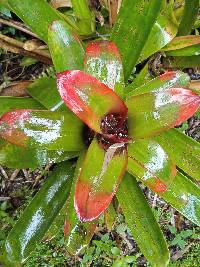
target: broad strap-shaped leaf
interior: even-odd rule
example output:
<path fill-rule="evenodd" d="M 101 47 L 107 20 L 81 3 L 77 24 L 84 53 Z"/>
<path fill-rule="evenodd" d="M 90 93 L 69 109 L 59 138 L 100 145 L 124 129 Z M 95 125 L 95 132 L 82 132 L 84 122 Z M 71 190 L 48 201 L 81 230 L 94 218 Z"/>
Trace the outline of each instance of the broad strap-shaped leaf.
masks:
<path fill-rule="evenodd" d="M 191 138 L 180 132 L 176 129 L 172 129 L 168 131 L 163 133 L 162 134 L 155 137 L 154 138 L 166 151 L 170 156 L 176 163 L 178 167 L 195 179 L 200 180 L 200 144 Z"/>
<path fill-rule="evenodd" d="M 189 85 L 190 79 L 189 75 L 180 71 L 168 71 L 163 74 L 145 83 L 138 87 L 135 87 L 135 83 L 134 82 L 126 87 L 126 93 L 127 97 L 129 97 L 156 91 L 160 91 L 168 89 L 172 87 L 186 87 Z"/>
<path fill-rule="evenodd" d="M 162 50 L 166 52 L 174 50 L 178 50 L 181 49 L 195 45 L 200 44 L 200 36 L 196 35 L 189 35 L 185 36 L 175 37 L 169 44 L 165 46 Z"/>
<path fill-rule="evenodd" d="M 91 11 L 87 0 L 78 0 L 80 1 L 75 0 L 71 0 L 72 5 L 75 17 L 76 17 L 77 21 L 77 25 L 79 29 L 79 34 L 82 35 L 88 35 L 92 34 L 95 30 L 95 17 L 92 11 Z"/>
<path fill-rule="evenodd" d="M 28 94 L 32 96 L 33 98 L 39 102 L 46 108 L 52 111 L 59 110 L 65 111 L 68 110 L 66 106 L 61 98 L 57 88 L 56 79 L 48 77 L 41 77 L 43 78 L 36 79 L 27 89 Z"/>
<path fill-rule="evenodd" d="M 83 253 L 84 250 L 88 245 L 93 235 L 96 228 L 97 223 L 96 221 L 92 222 L 88 222 L 82 223 L 78 218 L 76 212 L 74 208 L 74 202 L 75 186 L 77 179 L 78 178 L 80 174 L 81 166 L 85 157 L 86 153 L 84 150 L 80 155 L 76 165 L 73 182 L 72 185 L 69 198 L 68 199 L 66 205 L 64 228 L 64 232 L 65 238 L 66 248 L 69 253 L 73 255 L 76 255 L 80 253 Z"/>
<path fill-rule="evenodd" d="M 73 158 L 78 156 L 78 152 L 70 152 L 59 150 L 43 150 L 39 148 L 27 148 L 21 147 L 11 144 L 7 142 L 2 139 L 0 139 L 0 165 L 11 168 L 17 168 L 24 169 L 29 168 L 34 169 L 40 166 L 43 166 L 47 164 L 60 162 L 66 160 Z"/>
<path fill-rule="evenodd" d="M 123 96 L 123 90 L 124 82 L 123 69 L 120 55 L 118 49 L 114 43 L 110 41 L 104 41 L 97 41 L 89 43 L 86 49 L 86 53 L 84 63 L 85 67 L 84 68 L 87 73 L 93 76 L 97 79 L 102 82 L 110 88 L 114 90 L 119 96 Z"/>
<path fill-rule="evenodd" d="M 48 41 L 48 27 L 53 21 L 58 20 L 63 20 L 63 18 L 61 14 L 50 6 L 46 1 L 42 0 L 33 0 L 35 1 L 28 0 L 24 1 L 18 0 L 7 0 L 8 4 L 12 11 L 21 19 L 25 22 L 25 24 L 29 26 L 34 33 L 38 35 L 41 39 L 47 43 Z"/>
<path fill-rule="evenodd" d="M 111 40 L 114 41 L 118 48 L 122 57 L 122 61 L 123 63 L 125 80 L 127 81 L 131 73 L 139 58 L 141 52 L 146 42 L 160 10 L 162 1 L 152 0 L 153 1 L 137 0 L 133 1 L 125 0 L 122 3 L 118 16 L 117 20 L 113 28 L 111 36 Z"/>
<path fill-rule="evenodd" d="M 12 110 L 21 109 L 26 109 L 24 108 L 33 109 L 38 109 L 36 110 L 44 109 L 44 106 L 42 105 L 37 101 L 33 99 L 25 97 L 14 97 L 4 96 L 0 96 L 0 116 L 4 115 L 3 114 Z"/>
<path fill-rule="evenodd" d="M 127 109 L 125 105 L 112 89 L 109 88 L 104 84 L 99 81 L 95 78 L 81 71 L 74 70 L 76 71 L 66 71 L 57 75 L 57 83 L 59 90 L 61 96 L 67 106 L 83 121 L 92 129 L 100 133 L 101 131 L 101 123 L 104 118 L 106 114 L 117 114 L 121 116 L 122 123 L 126 118 L 127 114 Z"/>
<path fill-rule="evenodd" d="M 185 3 L 183 15 L 180 23 L 178 32 L 178 36 L 186 35 L 190 34 L 191 31 L 197 15 L 198 14 L 199 6 L 199 0 L 185 0 Z"/>
<path fill-rule="evenodd" d="M 122 209 L 125 219 L 132 234 L 141 251 L 150 263 L 155 267 L 160 266 L 167 266 L 169 259 L 169 253 L 166 242 L 157 222 L 153 214 L 151 209 L 148 204 L 146 199 L 138 185 L 136 179 L 132 176 L 130 174 L 126 173 L 121 183 L 117 192 L 117 198 Z"/>
<path fill-rule="evenodd" d="M 4 139 L 13 144 L 23 147 L 34 147 L 44 149 L 55 150 L 78 151 L 84 147 L 82 139 L 83 124 L 71 113 L 65 112 L 38 111 L 30 110 L 16 110 L 4 114 L 0 119 L 0 137 Z"/>
<path fill-rule="evenodd" d="M 171 57 L 169 56 L 163 59 L 163 66 L 165 69 L 174 68 L 193 68 L 200 67 L 200 56 L 196 55 L 197 56 L 189 56 Z"/>
<path fill-rule="evenodd" d="M 188 46 L 184 48 L 176 50 L 172 50 L 172 51 L 165 52 L 166 56 L 181 57 L 182 56 L 184 57 L 185 56 L 187 57 L 200 55 L 200 44 L 195 44 L 197 45 Z"/>
<path fill-rule="evenodd" d="M 164 192 L 159 192 L 155 191 L 151 188 L 154 192 L 158 194 L 167 202 L 171 205 L 184 216 L 189 220 L 196 224 L 200 226 L 200 189 L 192 182 L 179 172 L 177 172 L 177 174 L 173 180 L 173 181 L 170 187 Z M 140 181 L 140 176 L 137 175 L 138 173 L 135 172 L 135 167 L 132 163 L 128 163 L 128 172 L 134 175 L 134 172 L 136 175 L 136 179 L 137 177 Z M 142 182 L 144 182 L 143 179 Z"/>
<path fill-rule="evenodd" d="M 112 199 L 116 191 L 127 166 L 127 153 L 126 148 L 124 144 L 116 144 L 112 145 L 105 151 L 100 144 L 95 138 L 90 145 L 84 161 L 76 184 L 75 195 L 75 208 L 78 216 L 81 221 L 91 221 L 97 218 L 100 214 L 106 210 Z"/>
<path fill-rule="evenodd" d="M 129 133 L 130 137 L 134 138 L 138 138 L 149 137 L 155 135 L 157 135 L 166 130 L 180 124 L 192 116 L 196 112 L 200 105 L 200 96 L 195 94 L 190 90 L 182 88 L 172 88 L 162 91 L 148 93 L 131 97 L 125 102 L 128 108 L 128 125 Z"/>
<path fill-rule="evenodd" d="M 77 35 L 71 31 L 66 23 L 67 22 L 59 21 L 55 21 L 49 26 L 48 35 L 48 44 L 51 54 L 54 65 L 57 72 L 61 72 L 67 70 L 71 70 L 76 69 L 83 70 L 84 51 L 83 47 Z"/>
<path fill-rule="evenodd" d="M 200 226 L 200 191 L 199 187 L 192 182 L 182 174 L 178 172 L 173 182 L 167 191 L 161 194 L 160 194 L 163 199 L 171 205 L 184 216 L 195 224 L 199 226 Z"/>
<path fill-rule="evenodd" d="M 65 202 L 69 194 L 74 170 L 70 163 L 64 162 L 60 163 L 48 178 L 42 187 L 27 207 L 9 234 L 6 240 L 4 248 L 0 255 L 0 262 L 5 264 L 5 266 L 18 266 L 23 263 L 30 255 L 32 251 L 36 248 L 36 244 L 40 242 L 55 218 L 58 214 L 60 210 Z"/>
<path fill-rule="evenodd" d="M 175 165 L 161 146 L 160 144 L 152 140 L 143 139 L 132 142 L 134 143 L 128 145 L 128 155 L 129 159 L 128 163 L 128 167 L 133 172 L 131 172 L 135 177 L 135 175 L 139 176 L 141 181 L 155 192 L 162 192 L 166 191 L 171 184 L 176 174 L 176 167 Z"/>
<path fill-rule="evenodd" d="M 176 35 L 178 30 L 178 25 L 173 13 L 174 12 L 172 4 L 168 4 L 161 12 L 158 16 L 153 26 L 147 41 L 144 46 L 141 53 L 139 60 L 140 62 L 144 60 L 158 51 L 171 41 Z"/>

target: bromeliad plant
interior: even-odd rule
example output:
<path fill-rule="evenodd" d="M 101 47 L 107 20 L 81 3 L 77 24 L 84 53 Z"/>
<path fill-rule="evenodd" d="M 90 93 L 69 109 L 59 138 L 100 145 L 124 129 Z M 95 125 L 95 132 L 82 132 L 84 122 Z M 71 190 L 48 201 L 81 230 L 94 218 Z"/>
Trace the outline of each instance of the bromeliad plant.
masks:
<path fill-rule="evenodd" d="M 200 224 L 199 212 L 200 208 L 198 187 L 183 174 L 184 173 L 195 179 L 199 180 L 199 144 L 173 128 L 188 119 L 198 110 L 200 103 L 200 96 L 188 89 L 190 80 L 187 75 L 179 71 L 168 71 L 156 78 L 145 82 L 141 81 L 144 76 L 145 68 L 133 83 L 125 86 L 133 68 L 139 60 L 154 53 L 150 48 L 142 51 L 151 28 L 154 24 L 161 6 L 155 1 L 145 2 L 137 0 L 138 6 L 129 1 L 125 0 L 120 10 L 117 21 L 112 31 L 111 40 L 98 40 L 88 43 L 85 51 L 79 38 L 57 14 L 52 13 L 48 18 L 48 30 L 36 31 L 43 40 L 47 42 L 57 74 L 57 91 L 54 79 L 42 78 L 29 87 L 28 92 L 34 99 L 20 99 L 1 96 L 1 105 L 0 132 L 1 140 L 0 163 L 10 167 L 34 167 L 48 163 L 64 162 L 58 164 L 41 189 L 24 212 L 8 236 L 0 258 L 1 262 L 8 266 L 17 266 L 25 261 L 35 247 L 36 243 L 42 239 L 53 222 L 57 224 L 57 216 L 67 199 L 65 214 L 64 231 L 66 242 L 66 248 L 71 254 L 81 253 L 91 240 L 100 215 L 104 213 L 111 203 L 115 193 L 132 234 L 144 255 L 153 266 L 166 266 L 169 261 L 169 253 L 162 233 L 145 198 L 136 181 L 135 177 L 160 196 L 186 217 L 198 225 Z M 21 15 L 28 5 L 17 1 L 8 1 L 9 6 L 30 26 L 35 30 L 29 17 Z M 38 6 L 33 6 L 42 19 L 44 13 Z M 74 162 L 67 160 L 78 156 L 77 164 L 74 173 Z M 146 22 L 143 33 L 138 27 L 144 20 Z M 137 15 L 137 20 L 131 21 L 133 9 Z M 48 5 L 42 1 L 35 1 L 42 3 L 48 11 Z M 84 34 L 88 29 L 88 24 L 84 24 Z M 13 158 L 12 153 L 18 156 Z M 131 43 L 136 41 L 140 44 Z"/>

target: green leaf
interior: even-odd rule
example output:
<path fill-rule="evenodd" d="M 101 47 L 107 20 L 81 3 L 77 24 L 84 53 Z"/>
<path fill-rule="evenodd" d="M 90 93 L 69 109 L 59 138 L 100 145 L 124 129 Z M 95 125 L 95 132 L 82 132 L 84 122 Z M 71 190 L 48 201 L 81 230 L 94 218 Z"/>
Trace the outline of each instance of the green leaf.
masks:
<path fill-rule="evenodd" d="M 12 110 L 21 109 L 26 109 L 24 108 L 31 109 L 38 109 L 36 110 L 44 109 L 44 106 L 43 106 L 37 101 L 33 99 L 29 98 L 18 97 L 0 96 L 0 116 L 4 115 L 3 114 Z"/>
<path fill-rule="evenodd" d="M 59 162 L 73 158 L 77 156 L 78 156 L 78 152 L 67 152 L 60 150 L 44 150 L 37 148 L 27 148 L 21 147 L 8 143 L 0 138 L 0 164 L 7 167 L 12 168 L 18 168 L 22 169 L 29 168 L 34 169 L 40 166 L 43 166 L 47 164 Z"/>
<path fill-rule="evenodd" d="M 193 68 L 200 67 L 200 56 L 196 56 L 198 55 L 194 56 L 189 56 L 171 57 L 167 57 L 163 59 L 163 66 L 165 69 L 174 68 Z"/>
<path fill-rule="evenodd" d="M 47 2 L 48 1 L 40 0 L 33 0 L 35 1 L 29 0 L 24 1 L 18 0 L 9 0 L 7 1 L 12 11 L 23 21 L 29 26 L 34 33 L 38 35 L 41 39 L 47 43 L 48 41 L 48 27 L 53 21 L 58 20 L 63 20 L 61 14 L 50 6 Z"/>
<path fill-rule="evenodd" d="M 173 10 L 173 6 L 167 5 L 167 6 L 164 11 L 163 9 L 162 11 L 157 18 L 156 21 L 153 26 L 147 41 L 144 46 L 141 53 L 139 60 L 140 62 L 144 60 L 158 51 L 171 41 L 176 35 L 178 30 L 178 27 L 176 19 L 174 17 Z"/>
<path fill-rule="evenodd" d="M 97 222 L 93 222 L 81 223 L 77 216 L 74 206 L 74 202 L 75 186 L 77 179 L 80 174 L 80 172 L 81 166 L 85 157 L 85 151 L 80 154 L 76 167 L 73 181 L 69 198 L 68 199 L 66 205 L 66 213 L 64 227 L 64 231 L 66 247 L 68 252 L 73 255 L 76 255 L 83 252 L 85 250 L 89 243 L 93 235 L 96 228 Z"/>
<path fill-rule="evenodd" d="M 189 46 L 181 49 L 176 50 L 172 50 L 165 53 L 168 56 L 175 56 L 173 57 L 180 56 L 196 56 L 200 55 L 200 44 L 196 44 L 196 45 Z"/>
<path fill-rule="evenodd" d="M 178 32 L 178 36 L 186 35 L 190 34 L 191 30 L 193 26 L 198 13 L 199 5 L 199 0 L 185 0 L 185 4 L 183 14 L 182 19 L 179 26 Z"/>
<path fill-rule="evenodd" d="M 64 162 L 59 164 L 56 168 L 48 178 L 42 187 L 25 210 L 20 218 L 17 222 L 14 227 L 9 234 L 6 240 L 4 248 L 0 255 L 0 262 L 4 263 L 4 266 L 19 266 L 20 263 L 24 263 L 27 258 L 29 257 L 31 252 L 36 248 L 36 244 L 40 242 L 52 223 L 54 219 L 57 215 L 62 207 L 68 196 L 70 190 L 73 173 L 73 169 L 70 163 Z"/>
<path fill-rule="evenodd" d="M 129 93 L 129 89 L 131 91 L 136 89 L 136 88 L 141 86 L 151 81 L 153 78 L 150 73 L 148 67 L 149 69 L 148 62 L 143 68 L 136 76 L 136 77 L 131 84 L 126 87 L 125 88 L 125 92 Z"/>
<path fill-rule="evenodd" d="M 166 52 L 167 51 L 177 50 L 192 46 L 198 44 L 200 44 L 200 36 L 192 35 L 186 35 L 188 36 L 183 36 L 174 38 L 169 44 L 162 49 L 162 50 Z"/>
<path fill-rule="evenodd" d="M 171 185 L 168 189 L 168 190 L 161 194 L 160 194 L 163 199 L 171 205 L 184 216 L 189 220 L 196 224 L 196 225 L 200 226 L 200 189 L 192 182 L 179 172 L 178 172 Z"/>
<path fill-rule="evenodd" d="M 189 86 L 190 78 L 187 74 L 180 71 L 168 71 L 158 77 L 155 78 L 141 85 L 140 87 L 136 88 L 134 81 L 133 82 L 133 83 L 129 85 L 125 88 L 127 97 L 135 96 L 138 95 L 151 92 L 160 91 L 168 89 L 172 87 L 185 87 Z"/>
<path fill-rule="evenodd" d="M 179 25 L 182 18 L 184 9 L 185 0 L 179 0 L 177 1 L 169 1 L 173 3 L 174 7 L 173 10 L 174 8 L 174 15 Z"/>
<path fill-rule="evenodd" d="M 128 164 L 128 168 L 135 177 L 135 175 L 139 176 L 141 181 L 146 185 L 153 190 L 157 192 L 162 192 L 166 191 L 171 184 L 176 174 L 176 167 L 175 165 L 160 145 L 156 142 L 152 140 L 144 139 L 134 141 L 134 142 L 128 145 L 128 158 L 129 156 Z"/>
<path fill-rule="evenodd" d="M 80 1 L 75 0 L 71 0 L 72 5 L 75 17 L 76 17 L 77 23 L 78 28 L 79 26 L 80 35 L 88 35 L 92 34 L 95 30 L 95 17 L 93 13 L 90 9 L 89 7 L 88 0 L 78 0 Z"/>
<path fill-rule="evenodd" d="M 39 102 L 46 108 L 52 111 L 59 110 L 63 111 L 67 111 L 68 110 L 66 106 L 63 102 L 58 91 L 56 83 L 56 79 L 48 77 L 44 77 L 42 78 L 36 79 L 32 84 L 28 86 L 27 91 L 29 94 L 30 95 Z"/>
<path fill-rule="evenodd" d="M 162 134 L 155 137 L 154 138 L 167 152 L 170 156 L 183 171 L 188 174 L 192 177 L 198 180 L 200 180 L 200 144 L 194 140 L 182 133 L 175 129 L 170 129 L 172 130 L 162 133 Z"/>
<path fill-rule="evenodd" d="M 48 34 L 48 43 L 51 54 L 55 68 L 57 72 L 61 72 L 67 70 L 74 70 L 72 69 L 83 70 L 84 51 L 83 47 L 77 35 L 71 31 L 66 23 L 62 21 L 53 21 L 49 27 Z"/>
<path fill-rule="evenodd" d="M 200 104 L 200 96 L 196 95 L 190 90 L 182 88 L 173 87 L 168 89 L 159 91 L 154 91 L 152 92 L 134 96 L 127 99 L 126 104 L 128 111 L 128 122 L 129 136 L 133 138 L 140 138 L 149 137 L 160 134 L 160 133 L 180 124 L 184 121 L 191 117 L 197 110 Z"/>
<path fill-rule="evenodd" d="M 124 92 L 123 88 L 124 86 L 124 82 L 123 69 L 120 55 L 118 49 L 114 43 L 110 41 L 97 41 L 89 43 L 86 49 L 86 54 L 84 62 L 84 71 L 93 76 L 112 89 L 120 96 L 122 97 Z"/>
<path fill-rule="evenodd" d="M 142 252 L 147 259 L 152 265 L 156 267 L 161 266 L 167 266 L 169 259 L 169 252 L 167 248 L 166 242 L 157 222 L 148 204 L 146 199 L 140 189 L 134 177 L 127 173 L 126 173 L 122 180 L 122 181 L 117 192 L 117 197 L 120 205 L 125 216 L 126 221 L 133 236 Z"/>
<path fill-rule="evenodd" d="M 141 52 L 147 40 L 150 33 L 151 29 L 155 22 L 161 7 L 161 1 L 153 0 L 152 1 L 138 0 L 128 1 L 130 0 L 123 0 L 118 16 L 117 20 L 113 28 L 111 36 L 111 40 L 115 42 L 121 54 L 124 68 L 124 74 L 126 82 L 131 73 L 139 58 Z"/>
<path fill-rule="evenodd" d="M 84 146 L 82 138 L 83 125 L 77 117 L 71 113 L 67 112 L 60 112 L 25 110 L 16 110 L 11 112 L 6 113 L 1 117 L 0 122 L 0 136 L 7 141 L 16 145 L 29 148 L 30 147 L 53 150 L 80 151 Z"/>
<path fill-rule="evenodd" d="M 106 227 L 109 230 L 107 231 L 111 231 L 115 222 L 116 222 L 117 216 L 117 214 L 114 207 L 112 203 L 111 203 L 108 208 L 105 212 L 104 215 L 104 219 Z"/>
<path fill-rule="evenodd" d="M 74 205 L 78 216 L 81 221 L 91 221 L 95 219 L 106 210 L 110 203 L 116 191 L 127 166 L 127 152 L 124 143 L 111 145 L 106 151 L 103 149 L 101 143 L 94 139 L 89 147 L 84 161 L 76 184 L 75 195 L 75 201 Z"/>

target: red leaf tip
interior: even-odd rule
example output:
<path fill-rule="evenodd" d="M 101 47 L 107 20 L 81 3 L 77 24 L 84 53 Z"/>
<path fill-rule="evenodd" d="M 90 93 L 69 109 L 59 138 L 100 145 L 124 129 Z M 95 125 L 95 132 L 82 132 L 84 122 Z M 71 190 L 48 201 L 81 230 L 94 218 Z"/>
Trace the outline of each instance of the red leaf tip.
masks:
<path fill-rule="evenodd" d="M 13 110 L 15 111 L 8 112 L 3 115 L 0 119 L 0 137 L 11 143 L 20 146 L 25 146 L 25 142 L 26 142 L 28 138 L 25 133 L 21 132 L 23 131 L 18 130 L 18 127 L 23 125 L 23 123 L 29 119 L 29 115 L 32 110 Z"/>
<path fill-rule="evenodd" d="M 190 90 L 185 88 L 172 88 L 171 91 L 172 99 L 177 100 L 180 104 L 179 116 L 178 117 L 174 125 L 179 125 L 192 116 L 197 111 L 200 106 L 200 96 L 196 94 Z"/>
<path fill-rule="evenodd" d="M 170 80 L 176 77 L 176 72 L 174 71 L 166 71 L 165 73 L 159 76 L 159 77 L 161 81 Z"/>
<path fill-rule="evenodd" d="M 101 56 L 102 53 L 110 54 L 115 56 L 116 57 L 121 61 L 121 57 L 118 49 L 114 42 L 106 40 L 100 41 L 90 42 L 87 47 L 86 50 L 86 56 L 93 57 L 97 57 Z"/>
<path fill-rule="evenodd" d="M 113 197 L 114 193 L 112 194 L 107 193 L 103 192 L 99 193 L 96 192 L 92 193 L 91 189 L 89 184 L 78 181 L 76 188 L 74 202 L 75 209 L 78 217 L 80 221 L 85 222 L 93 221 L 94 220 L 100 216 L 105 210 L 107 208 Z"/>
<path fill-rule="evenodd" d="M 94 77 L 82 71 L 76 70 L 71 71 L 66 71 L 57 74 L 57 85 L 61 96 L 66 105 L 83 121 L 92 129 L 97 132 L 101 133 L 100 124 L 103 116 L 109 113 L 119 113 L 126 118 L 127 114 L 127 108 L 125 104 L 115 92 L 104 84 L 102 83 Z"/>

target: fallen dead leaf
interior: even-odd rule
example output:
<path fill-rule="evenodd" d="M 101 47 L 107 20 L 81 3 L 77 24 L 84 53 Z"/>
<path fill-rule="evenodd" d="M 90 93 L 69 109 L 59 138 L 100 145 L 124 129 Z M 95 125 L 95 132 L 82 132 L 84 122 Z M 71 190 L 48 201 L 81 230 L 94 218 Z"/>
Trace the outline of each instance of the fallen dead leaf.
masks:
<path fill-rule="evenodd" d="M 69 0 L 51 0 L 50 3 L 50 4 L 53 8 L 57 9 L 61 7 L 72 7 L 71 1 Z"/>
<path fill-rule="evenodd" d="M 5 96 L 22 97 L 27 97 L 29 96 L 27 92 L 26 93 L 26 88 L 33 82 L 31 81 L 19 81 L 21 82 L 16 82 L 11 84 L 7 87 L 3 89 L 2 90 L 0 93 L 1 96 Z"/>

